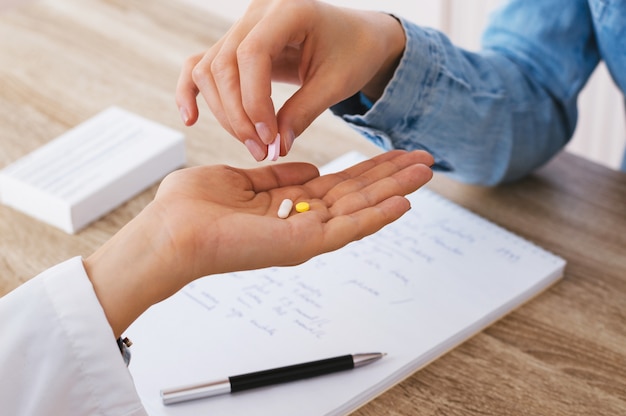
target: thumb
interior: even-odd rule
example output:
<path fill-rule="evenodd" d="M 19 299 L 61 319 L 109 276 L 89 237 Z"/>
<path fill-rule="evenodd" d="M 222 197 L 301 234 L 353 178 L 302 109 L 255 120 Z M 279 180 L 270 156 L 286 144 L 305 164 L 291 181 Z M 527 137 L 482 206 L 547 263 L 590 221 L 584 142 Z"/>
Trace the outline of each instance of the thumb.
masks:
<path fill-rule="evenodd" d="M 308 128 L 313 122 L 318 117 L 327 109 L 331 106 L 355 94 L 348 92 L 340 93 L 346 86 L 337 85 L 337 82 L 329 82 L 325 80 L 322 83 L 320 77 L 320 81 L 313 79 L 304 84 L 287 100 L 284 103 L 277 114 L 278 129 L 284 141 L 287 151 L 289 151 L 294 140 Z"/>

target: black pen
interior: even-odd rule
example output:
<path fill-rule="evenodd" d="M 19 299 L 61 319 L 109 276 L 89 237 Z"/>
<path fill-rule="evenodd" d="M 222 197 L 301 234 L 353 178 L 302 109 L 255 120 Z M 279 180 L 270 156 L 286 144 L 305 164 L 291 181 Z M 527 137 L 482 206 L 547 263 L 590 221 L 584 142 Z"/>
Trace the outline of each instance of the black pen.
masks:
<path fill-rule="evenodd" d="M 168 389 L 161 391 L 161 396 L 164 404 L 170 404 L 225 394 L 276 384 L 308 378 L 364 366 L 378 360 L 383 357 L 385 353 L 359 353 L 288 366 L 229 377 L 225 379 Z"/>

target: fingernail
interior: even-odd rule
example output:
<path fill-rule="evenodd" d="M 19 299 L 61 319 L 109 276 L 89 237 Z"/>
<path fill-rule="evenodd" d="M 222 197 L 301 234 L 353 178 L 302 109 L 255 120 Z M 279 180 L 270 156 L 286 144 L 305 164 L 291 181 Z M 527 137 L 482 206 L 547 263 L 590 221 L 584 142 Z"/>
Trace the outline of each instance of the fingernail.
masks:
<path fill-rule="evenodd" d="M 264 122 L 260 122 L 255 124 L 255 127 L 256 131 L 263 143 L 268 144 L 272 143 L 273 139 L 274 139 L 268 126 Z"/>
<path fill-rule="evenodd" d="M 257 161 L 261 161 L 265 159 L 266 155 L 266 153 L 265 148 L 258 144 L 255 140 L 251 139 L 247 139 L 244 143 L 248 150 L 251 154 Z"/>
<path fill-rule="evenodd" d="M 180 107 L 179 110 L 181 118 L 185 125 L 186 124 L 187 124 L 189 120 L 189 116 L 188 112 L 185 107 Z"/>
<path fill-rule="evenodd" d="M 286 151 L 289 152 L 295 140 L 295 136 L 294 132 L 290 130 L 285 138 L 285 143 Z"/>

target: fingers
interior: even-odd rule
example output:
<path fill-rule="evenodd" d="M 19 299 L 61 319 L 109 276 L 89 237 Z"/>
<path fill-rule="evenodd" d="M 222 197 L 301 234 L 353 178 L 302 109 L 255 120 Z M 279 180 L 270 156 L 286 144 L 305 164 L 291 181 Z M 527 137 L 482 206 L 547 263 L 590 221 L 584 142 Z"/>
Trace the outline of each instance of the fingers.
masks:
<path fill-rule="evenodd" d="M 226 39 L 225 38 L 218 52 L 213 57 L 207 56 L 196 69 L 198 79 L 204 75 L 212 81 L 219 99 L 219 111 L 223 113 L 222 117 L 226 118 L 231 129 L 236 137 L 245 144 L 248 140 L 252 140 L 260 147 L 266 146 L 272 142 L 275 136 L 267 125 L 259 125 L 258 133 L 256 123 L 246 112 L 243 104 L 241 78 L 240 76 L 238 51 L 245 35 L 238 33 L 243 30 L 237 26 Z M 270 96 L 270 77 L 266 79 L 259 78 L 256 88 L 261 91 L 256 95 L 263 98 L 261 104 L 270 105 L 272 115 L 273 107 Z M 261 160 L 253 151 L 249 148 L 256 159 Z M 211 106 L 214 112 L 215 106 Z"/>
<path fill-rule="evenodd" d="M 200 60 L 202 56 L 200 55 L 194 55 L 185 60 L 179 76 L 176 88 L 176 101 L 183 123 L 188 126 L 192 125 L 198 120 L 198 109 L 196 100 L 199 90 L 192 78 L 192 73 L 193 69 Z"/>
<path fill-rule="evenodd" d="M 291 217 L 292 223 L 299 225 L 301 229 L 310 230 L 320 221 L 323 229 L 320 239 L 304 239 L 307 243 L 299 246 L 305 251 L 303 255 L 307 258 L 318 253 L 332 251 L 340 248 L 351 242 L 362 238 L 376 232 L 385 226 L 398 219 L 410 209 L 410 203 L 403 195 L 413 192 L 426 183 L 432 176 L 432 172 L 428 166 L 419 164 L 405 168 L 392 177 L 378 181 L 358 192 L 352 192 L 344 196 L 326 211 L 322 209 L 318 210 L 313 205 L 311 211 Z"/>
<path fill-rule="evenodd" d="M 334 52 L 335 58 L 327 59 L 337 45 L 337 28 L 343 25 L 338 19 L 328 20 L 329 6 L 317 1 L 274 0 L 270 1 L 253 1 L 244 15 L 228 32 L 225 36 L 202 57 L 196 56 L 186 62 L 182 70 L 177 89 L 177 100 L 182 118 L 187 126 L 196 122 L 198 112 L 195 97 L 200 93 L 222 126 L 246 146 L 255 159 L 259 161 L 267 157 L 267 145 L 281 137 L 281 154 L 286 154 L 290 149 L 294 140 L 313 120 L 345 94 L 344 88 L 337 88 L 336 84 L 343 84 L 341 77 L 346 78 L 349 71 L 341 71 L 342 76 L 337 76 L 337 68 L 346 65 L 338 59 L 343 55 L 341 51 Z M 277 116 L 272 96 L 272 80 L 301 84 L 302 88 L 287 101 Z"/>
<path fill-rule="evenodd" d="M 202 57 L 192 69 L 192 77 L 195 85 L 220 124 L 232 135 L 245 144 L 246 140 L 257 137 L 253 127 L 237 104 L 241 97 L 241 91 L 239 87 L 239 79 L 236 67 L 235 59 L 227 52 L 229 47 L 228 39 L 224 38 L 210 49 Z M 252 155 L 258 160 L 263 160 L 264 152 L 257 152 Z"/>
<path fill-rule="evenodd" d="M 236 47 L 235 55 L 241 91 L 241 110 L 249 119 L 253 125 L 259 138 L 263 144 L 267 145 L 273 142 L 279 132 L 277 127 L 276 114 L 273 101 L 271 97 L 274 59 L 278 57 L 287 46 L 289 38 L 281 27 L 274 22 L 267 22 L 271 17 L 266 16 L 259 21 Z"/>
<path fill-rule="evenodd" d="M 340 215 L 334 216 L 325 224 L 323 246 L 325 251 L 332 251 L 340 248 L 353 241 L 359 240 L 380 230 L 385 226 L 398 219 L 410 209 L 410 203 L 406 198 L 399 196 L 394 196 L 383 201 L 374 206 L 370 206 L 347 215 Z"/>
<path fill-rule="evenodd" d="M 267 145 L 280 138 L 282 156 L 288 153 L 295 139 L 327 108 L 369 86 L 373 78 L 377 79 L 375 91 L 382 89 L 394 70 L 405 43 L 404 32 L 394 19 L 383 13 L 345 9 L 323 2 L 311 0 L 253 0 L 240 20 L 203 57 L 195 56 L 184 64 L 177 88 L 177 100 L 184 123 L 191 126 L 198 118 L 196 95 L 201 94 L 219 122 L 228 132 L 242 142 L 257 161 L 267 158 Z M 292 83 L 301 86 L 283 105 L 277 112 L 272 99 L 272 81 Z M 386 76 L 378 76 L 379 71 Z"/>
<path fill-rule="evenodd" d="M 399 179 L 397 188 L 389 181 L 380 182 L 367 188 L 366 192 L 354 193 L 348 195 L 337 202 L 330 210 L 330 219 L 324 225 L 323 239 L 322 246 L 325 251 L 331 251 L 340 248 L 349 243 L 363 238 L 378 231 L 385 226 L 398 219 L 410 209 L 410 202 L 402 194 L 412 192 L 427 182 L 432 176 L 430 169 L 424 165 L 408 167 L 405 173 L 414 180 Z M 393 186 L 396 191 L 384 192 L 389 190 L 386 186 Z"/>
<path fill-rule="evenodd" d="M 281 136 L 285 138 L 284 142 L 287 153 L 291 148 L 296 137 L 300 136 L 323 112 L 336 103 L 344 99 L 343 89 L 335 89 L 329 79 L 325 77 L 319 76 L 308 80 L 290 97 L 285 102 L 276 115 L 276 121 L 278 130 Z"/>
<path fill-rule="evenodd" d="M 386 225 L 396 220 L 410 209 L 410 202 L 403 196 L 415 191 L 428 182 L 432 177 L 430 166 L 433 162 L 432 156 L 422 151 L 407 152 L 403 151 L 392 151 L 356 165 L 338 174 L 329 175 L 312 180 L 308 185 L 324 187 L 331 185 L 323 201 L 319 201 L 321 209 L 317 209 L 314 201 L 310 212 L 292 217 L 295 222 L 299 222 L 321 221 L 323 228 L 323 239 L 314 243 L 321 244 L 324 251 L 334 250 L 377 231 Z"/>
<path fill-rule="evenodd" d="M 387 177 L 411 165 L 420 164 L 427 166 L 431 166 L 434 162 L 432 156 L 426 152 L 422 151 L 416 151 L 408 152 L 401 150 L 393 150 L 379 155 L 335 174 L 324 176 L 314 180 L 307 184 L 312 194 L 321 199 L 324 199 L 330 207 L 339 199 L 350 192 L 355 192 L 379 180 Z"/>
<path fill-rule="evenodd" d="M 275 107 L 271 98 L 271 84 L 273 80 L 298 84 L 305 82 L 301 72 L 308 72 L 308 57 L 303 55 L 303 50 L 311 48 L 306 45 L 311 43 L 311 33 L 315 26 L 311 21 L 317 6 L 317 2 L 295 1 L 274 2 L 239 44 L 236 53 L 242 94 L 241 98 L 244 111 L 254 123 L 260 138 L 264 143 L 269 144 L 278 133 L 282 138 L 284 154 L 289 151 L 295 138 L 303 129 L 294 130 L 290 123 L 295 117 L 286 118 L 280 127 Z M 316 114 L 310 115 L 312 102 L 319 102 L 321 88 L 316 93 L 308 96 L 310 102 L 299 100 L 296 104 L 302 104 L 301 108 L 287 105 L 282 109 L 298 108 L 301 114 L 310 122 L 328 107 L 320 104 Z"/>
<path fill-rule="evenodd" d="M 278 188 L 292 186 L 302 185 L 319 176 L 319 171 L 314 165 L 307 163 L 296 162 L 292 163 L 283 163 L 274 165 L 270 165 L 259 168 L 248 170 L 239 170 L 247 176 L 252 188 L 256 192 L 263 192 Z"/>
<path fill-rule="evenodd" d="M 203 56 L 199 59 L 191 60 L 183 67 L 177 91 L 177 103 L 190 108 L 189 114 L 198 114 L 195 104 L 195 95 L 200 93 L 219 122 L 228 132 L 242 142 L 257 161 L 265 160 L 267 154 L 267 146 L 276 140 L 278 132 L 275 112 L 271 94 L 272 70 L 272 60 L 286 45 L 280 37 L 282 33 L 270 31 L 271 37 L 259 43 L 259 37 L 252 35 L 253 27 L 274 27 L 273 22 L 264 23 L 265 5 L 262 1 L 250 5 L 247 13 L 230 29 L 226 35 Z M 185 111 L 181 108 L 181 116 L 185 122 Z"/>
<path fill-rule="evenodd" d="M 432 177 L 432 171 L 428 166 L 421 164 L 412 165 L 400 170 L 391 176 L 377 180 L 366 186 L 356 191 L 346 193 L 329 206 L 330 214 L 334 217 L 351 214 L 370 207 L 376 206 L 386 200 L 398 196 L 403 196 L 412 193 L 427 183 Z"/>

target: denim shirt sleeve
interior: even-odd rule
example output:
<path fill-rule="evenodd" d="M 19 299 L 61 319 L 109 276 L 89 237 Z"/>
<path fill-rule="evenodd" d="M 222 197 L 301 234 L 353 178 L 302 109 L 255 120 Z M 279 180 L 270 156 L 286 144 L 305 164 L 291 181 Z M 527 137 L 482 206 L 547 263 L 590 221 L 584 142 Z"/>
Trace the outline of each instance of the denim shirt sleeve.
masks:
<path fill-rule="evenodd" d="M 518 179 L 544 163 L 563 148 L 573 133 L 577 119 L 576 98 L 599 60 L 589 8 L 585 0 L 513 0 L 494 13 L 483 37 L 483 49 L 479 52 L 473 53 L 454 46 L 444 34 L 400 19 L 407 36 L 405 52 L 397 69 L 381 98 L 370 106 L 355 96 L 332 107 L 332 111 L 382 148 L 424 149 L 432 153 L 436 161 L 435 169 L 448 172 L 453 178 L 467 182 L 488 185 Z"/>

